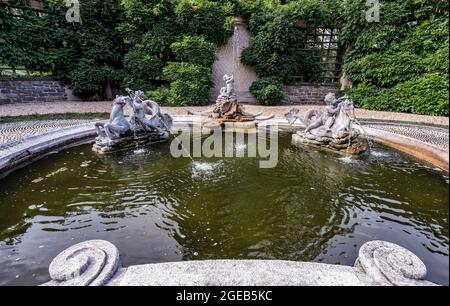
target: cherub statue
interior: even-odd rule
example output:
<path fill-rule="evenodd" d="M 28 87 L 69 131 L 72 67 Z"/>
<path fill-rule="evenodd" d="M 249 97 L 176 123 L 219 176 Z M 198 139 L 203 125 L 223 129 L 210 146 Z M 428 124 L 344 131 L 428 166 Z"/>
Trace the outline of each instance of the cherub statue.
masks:
<path fill-rule="evenodd" d="M 313 109 L 307 112 L 303 118 L 298 116 L 299 110 L 297 109 L 293 109 L 287 114 L 285 116 L 289 123 L 292 124 L 299 120 L 306 126 L 305 133 L 309 133 L 313 130 L 324 127 L 324 132 L 330 132 L 336 120 L 336 117 L 339 113 L 341 109 L 341 103 L 345 100 L 349 98 L 343 97 L 337 100 L 334 93 L 330 93 L 326 95 L 325 100 L 326 106 L 324 111 Z"/>
<path fill-rule="evenodd" d="M 113 108 L 110 117 L 109 123 L 96 123 L 95 126 L 97 133 L 100 138 L 107 138 L 110 140 L 114 140 L 119 138 L 127 134 L 131 131 L 131 127 L 129 123 L 125 118 L 124 113 L 124 107 L 127 103 L 130 98 L 126 96 L 118 96 L 113 103 Z"/>
<path fill-rule="evenodd" d="M 218 99 L 222 99 L 226 98 L 230 99 L 237 98 L 234 91 L 234 76 L 232 75 L 226 75 L 228 74 L 224 75 L 223 79 L 226 83 L 226 87 L 224 87 L 220 90 L 220 94 L 218 98 Z"/>
<path fill-rule="evenodd" d="M 325 98 L 325 102 L 327 105 L 324 112 L 322 114 L 317 120 L 309 125 L 305 130 L 306 133 L 314 129 L 321 127 L 322 125 L 325 127 L 325 131 L 330 131 L 332 126 L 335 122 L 335 117 L 340 110 L 341 105 L 340 104 L 344 99 L 336 99 L 335 94 L 333 93 L 328 93 Z"/>

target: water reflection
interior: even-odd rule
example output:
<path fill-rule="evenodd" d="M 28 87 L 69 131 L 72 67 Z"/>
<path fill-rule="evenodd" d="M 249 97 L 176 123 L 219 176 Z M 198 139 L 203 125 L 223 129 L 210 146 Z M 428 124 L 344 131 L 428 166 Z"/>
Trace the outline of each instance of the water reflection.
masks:
<path fill-rule="evenodd" d="M 167 144 L 161 144 L 148 148 L 141 154 L 122 153 L 107 157 L 100 157 L 91 152 L 89 147 L 80 147 L 54 155 L 15 173 L 2 181 L 0 189 L 0 284 L 40 284 L 48 279 L 47 269 L 50 262 L 60 251 L 75 243 L 91 239 L 107 239 L 119 247 L 124 265 L 129 265 L 184 260 L 236 258 L 302 260 L 352 265 L 362 244 L 368 240 L 380 239 L 394 242 L 411 249 L 428 265 L 431 281 L 448 284 L 448 177 L 400 154 L 378 147 L 361 159 L 354 160 L 312 149 L 293 148 L 287 135 L 280 139 L 280 161 L 276 169 L 259 169 L 259 160 L 246 158 L 207 159 L 171 158 Z M 244 146 L 235 150 L 247 150 Z"/>

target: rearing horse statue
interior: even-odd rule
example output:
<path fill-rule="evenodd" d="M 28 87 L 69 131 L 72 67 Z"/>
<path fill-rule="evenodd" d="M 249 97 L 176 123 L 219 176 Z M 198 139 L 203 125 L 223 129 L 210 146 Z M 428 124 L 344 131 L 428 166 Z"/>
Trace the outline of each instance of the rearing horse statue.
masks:
<path fill-rule="evenodd" d="M 353 102 L 346 97 L 339 105 L 340 109 L 339 114 L 336 116 L 335 121 L 331 128 L 332 137 L 337 138 L 343 137 L 343 136 L 347 135 L 352 132 L 352 123 L 356 120 L 355 112 L 355 108 Z"/>
<path fill-rule="evenodd" d="M 110 115 L 110 119 L 108 123 L 96 123 L 95 127 L 100 138 L 106 138 L 111 141 L 119 138 L 131 132 L 131 126 L 125 118 L 124 113 L 124 107 L 127 103 L 130 98 L 126 96 L 118 96 L 114 101 L 113 105 L 114 105 Z"/>

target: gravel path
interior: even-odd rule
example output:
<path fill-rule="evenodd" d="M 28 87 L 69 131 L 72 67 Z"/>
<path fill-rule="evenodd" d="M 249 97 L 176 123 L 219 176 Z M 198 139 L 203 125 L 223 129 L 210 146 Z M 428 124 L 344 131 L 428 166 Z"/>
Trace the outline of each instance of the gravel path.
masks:
<path fill-rule="evenodd" d="M 30 103 L 12 104 L 0 105 L 0 116 L 19 116 L 39 114 L 85 113 L 110 113 L 112 102 L 108 101 L 106 102 L 47 102 L 35 104 Z M 423 124 L 429 124 L 445 126 L 449 126 L 449 117 L 445 117 L 427 116 L 401 113 L 373 111 L 358 109 L 356 113 L 358 118 L 365 120 L 377 120 L 392 121 L 409 122 Z M 270 107 L 255 105 L 246 105 L 247 110 L 251 112 L 262 112 L 266 115 L 273 114 L 280 118 L 294 106 L 279 106 Z M 172 115 L 186 115 L 186 109 L 201 111 L 210 108 L 210 106 L 205 107 L 162 107 L 163 111 L 170 113 Z M 314 106 L 306 105 L 296 106 L 302 114 Z M 323 108 L 323 105 L 318 105 L 317 108 Z"/>

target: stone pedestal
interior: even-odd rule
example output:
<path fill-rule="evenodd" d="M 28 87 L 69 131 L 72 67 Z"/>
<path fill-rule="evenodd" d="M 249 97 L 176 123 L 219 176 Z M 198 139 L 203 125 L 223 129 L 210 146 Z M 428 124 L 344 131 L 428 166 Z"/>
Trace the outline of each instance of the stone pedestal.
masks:
<path fill-rule="evenodd" d="M 110 154 L 120 151 L 140 146 L 149 145 L 166 141 L 171 137 L 161 137 L 157 135 L 150 134 L 146 132 L 141 131 L 135 134 L 137 135 L 130 135 L 113 140 L 109 140 L 108 138 L 98 137 L 97 136 L 96 141 L 93 147 L 93 151 L 103 155 Z"/>
<path fill-rule="evenodd" d="M 317 136 L 309 133 L 299 132 L 292 136 L 292 143 L 297 146 L 307 145 L 321 148 L 331 150 L 338 153 L 357 156 L 362 154 L 367 151 L 367 147 L 356 140 L 360 135 L 355 129 L 350 136 L 350 133 L 339 138 L 324 136 Z"/>

